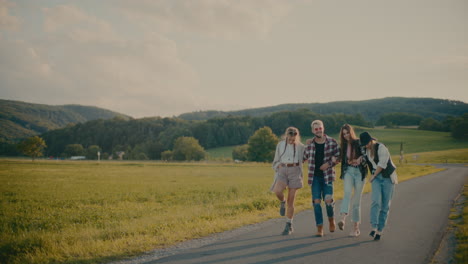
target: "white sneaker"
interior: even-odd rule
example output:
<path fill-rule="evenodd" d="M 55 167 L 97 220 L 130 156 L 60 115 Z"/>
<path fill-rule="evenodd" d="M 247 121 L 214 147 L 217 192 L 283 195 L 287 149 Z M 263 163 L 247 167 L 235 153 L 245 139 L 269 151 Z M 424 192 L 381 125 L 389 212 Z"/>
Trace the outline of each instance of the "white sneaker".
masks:
<path fill-rule="evenodd" d="M 352 231 L 349 235 L 349 236 L 354 237 L 356 237 L 360 235 L 360 230 L 358 229 L 356 229 Z"/>

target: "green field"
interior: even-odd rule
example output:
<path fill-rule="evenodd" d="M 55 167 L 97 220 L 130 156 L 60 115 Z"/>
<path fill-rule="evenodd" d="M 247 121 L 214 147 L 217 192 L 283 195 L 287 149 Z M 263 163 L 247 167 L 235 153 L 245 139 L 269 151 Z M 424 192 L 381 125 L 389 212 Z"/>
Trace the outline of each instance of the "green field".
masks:
<path fill-rule="evenodd" d="M 268 190 L 273 174 L 269 164 L 184 164 L 105 162 L 101 163 L 87 162 L 45 161 L 36 162 L 11 160 L 0 160 L 0 262 L 5 263 L 97 263 L 145 252 L 155 248 L 168 246 L 189 239 L 200 237 L 277 217 L 277 201 Z M 401 181 L 436 171 L 433 167 L 406 164 L 397 168 Z M 310 209 L 310 191 L 305 187 L 297 196 L 297 211 Z M 336 199 L 342 198 L 342 181 L 336 181 Z M 458 151 L 455 155 L 461 155 L 468 161 L 468 149 Z M 449 155 L 453 151 L 441 153 Z M 367 183 L 366 192 L 371 187 Z"/>
<path fill-rule="evenodd" d="M 362 131 L 368 131 L 370 134 L 388 147 L 392 155 L 399 155 L 401 142 L 403 142 L 403 146 L 404 154 L 435 151 L 454 149 L 459 149 L 468 148 L 468 140 L 463 141 L 454 139 L 449 132 L 445 132 L 423 131 L 415 129 L 394 129 L 372 128 L 356 128 L 357 137 Z M 222 158 L 232 158 L 232 150 L 234 146 L 230 147 L 223 147 L 210 149 L 206 150 L 209 154 L 211 159 Z M 338 140 L 340 136 L 337 134 L 330 134 L 330 136 Z M 409 162 L 413 160 L 413 155 L 408 155 L 407 160 Z M 301 139 L 305 142 L 309 137 L 304 137 Z"/>
<path fill-rule="evenodd" d="M 274 195 L 268 189 L 273 179 L 273 171 L 269 163 L 245 163 L 239 164 L 218 162 L 184 163 L 138 162 L 42 161 L 0 159 L 0 263 L 99 263 L 140 254 L 156 248 L 166 247 L 187 240 L 278 217 L 278 203 Z M 435 140 L 431 135 L 431 142 L 418 141 L 423 152 L 407 156 L 417 156 L 417 163 L 447 162 L 468 163 L 468 148 L 439 151 L 427 151 L 426 147 L 465 146 L 461 143 L 453 145 Z M 437 171 L 433 166 L 417 166 L 409 157 L 407 162 L 397 167 L 400 181 L 428 174 Z M 305 188 L 299 192 L 296 205 L 297 211 L 310 209 L 310 190 Z M 342 199 L 342 181 L 338 180 L 335 185 L 335 199 Z M 375 137 L 381 137 L 383 142 L 392 142 L 392 135 L 378 134 L 376 130 Z M 366 184 L 365 192 L 370 190 L 370 185 Z"/>

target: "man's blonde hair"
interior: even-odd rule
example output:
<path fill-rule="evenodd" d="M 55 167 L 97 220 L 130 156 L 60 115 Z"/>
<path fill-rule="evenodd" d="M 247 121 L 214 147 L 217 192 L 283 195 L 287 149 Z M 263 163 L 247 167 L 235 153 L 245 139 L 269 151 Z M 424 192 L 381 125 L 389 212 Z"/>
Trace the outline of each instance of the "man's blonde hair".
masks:
<path fill-rule="evenodd" d="M 318 125 L 323 127 L 323 122 L 320 120 L 315 120 L 311 123 L 311 127 L 312 129 L 314 125 Z"/>

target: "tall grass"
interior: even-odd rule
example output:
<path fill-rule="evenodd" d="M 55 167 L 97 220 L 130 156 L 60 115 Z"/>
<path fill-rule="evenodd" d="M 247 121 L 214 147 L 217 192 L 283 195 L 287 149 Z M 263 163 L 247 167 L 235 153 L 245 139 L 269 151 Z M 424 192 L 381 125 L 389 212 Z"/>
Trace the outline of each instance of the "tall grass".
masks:
<path fill-rule="evenodd" d="M 229 164 L 125 162 L 89 162 L 0 160 L 0 263 L 99 263 L 114 259 L 138 254 L 155 248 L 168 246 L 189 239 L 200 237 L 277 217 L 278 202 L 268 190 L 273 178 L 273 172 L 269 164 L 257 163 Z M 437 171 L 433 167 L 404 164 L 398 168 L 400 181 Z M 298 193 L 296 207 L 298 211 L 310 209 L 310 190 L 306 187 Z M 337 200 L 342 198 L 342 181 L 338 180 L 335 189 Z M 468 156 L 468 149 L 455 155 Z M 452 152 L 448 151 L 439 154 L 450 156 Z M 366 184 L 367 192 L 371 185 Z M 427 154 L 420 154 L 422 159 Z"/>

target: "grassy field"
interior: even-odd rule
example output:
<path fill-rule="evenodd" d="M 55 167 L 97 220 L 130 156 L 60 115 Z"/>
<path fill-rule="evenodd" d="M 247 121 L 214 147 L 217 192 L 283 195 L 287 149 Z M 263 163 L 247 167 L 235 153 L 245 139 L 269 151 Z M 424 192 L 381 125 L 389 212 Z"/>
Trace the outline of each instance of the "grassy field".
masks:
<path fill-rule="evenodd" d="M 269 164 L 259 163 L 234 164 L 230 163 L 177 163 L 133 162 L 39 161 L 14 160 L 2 159 L 0 163 L 0 263 L 98 263 L 142 253 L 155 248 L 164 247 L 189 239 L 195 238 L 278 217 L 276 199 L 268 190 L 274 174 Z M 429 161 L 447 159 L 468 162 L 468 149 L 463 150 L 423 153 L 418 154 L 420 159 Z M 400 181 L 438 171 L 434 167 L 405 164 L 398 167 Z M 299 192 L 297 200 L 297 211 L 310 209 L 310 190 L 305 188 Z M 342 181 L 337 181 L 335 189 L 336 199 L 342 198 Z M 370 185 L 366 184 L 366 191 L 370 191 Z"/>
<path fill-rule="evenodd" d="M 414 153 L 436 151 L 443 150 L 468 148 L 468 140 L 463 141 L 452 138 L 449 132 L 443 132 L 423 131 L 415 129 L 406 129 L 360 128 L 356 128 L 356 134 L 366 131 L 383 143 L 388 147 L 392 155 L 399 155 L 401 142 L 403 142 L 403 147 L 404 153 Z M 210 159 L 232 158 L 232 150 L 234 146 L 230 147 L 225 147 L 209 149 L 206 151 L 209 153 Z M 414 155 L 405 155 L 408 162 L 414 162 Z M 330 136 L 338 140 L 339 136 L 338 134 L 330 134 Z M 302 137 L 303 141 L 307 140 L 310 137 Z"/>

